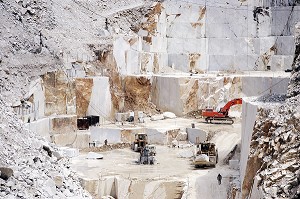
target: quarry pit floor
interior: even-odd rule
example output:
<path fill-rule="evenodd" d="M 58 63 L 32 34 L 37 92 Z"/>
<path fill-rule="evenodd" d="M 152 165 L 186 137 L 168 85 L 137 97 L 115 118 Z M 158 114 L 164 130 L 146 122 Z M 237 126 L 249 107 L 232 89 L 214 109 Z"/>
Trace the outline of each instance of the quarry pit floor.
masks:
<path fill-rule="evenodd" d="M 209 124 L 205 123 L 200 119 L 195 119 L 177 118 L 175 119 L 168 119 L 168 121 L 159 121 L 145 122 L 147 127 L 153 127 L 173 125 L 190 127 L 191 123 L 195 123 L 196 127 L 210 133 L 212 137 L 211 141 L 217 144 L 219 155 L 219 162 L 215 168 L 209 168 L 195 169 L 189 156 L 182 157 L 182 154 L 191 154 L 194 150 L 194 146 L 188 147 L 185 143 L 178 148 L 174 148 L 164 145 L 156 145 L 157 150 L 156 161 L 155 165 L 139 165 L 137 161 L 139 157 L 139 153 L 133 152 L 130 148 L 110 150 L 112 151 L 101 152 L 103 159 L 86 159 L 88 152 L 82 152 L 79 156 L 72 158 L 71 167 L 81 178 L 97 180 L 107 176 L 118 176 L 124 179 L 134 180 L 163 181 L 180 181 L 185 183 L 186 188 L 185 193 L 186 198 L 202 198 L 199 196 L 207 196 L 204 198 L 227 198 L 226 192 L 229 182 L 232 177 L 238 177 L 238 171 L 230 169 L 228 165 L 224 165 L 223 161 L 236 144 L 240 143 L 241 126 L 240 121 L 236 121 L 233 125 L 223 124 Z M 219 173 L 223 176 L 223 182 L 219 186 L 216 178 Z"/>

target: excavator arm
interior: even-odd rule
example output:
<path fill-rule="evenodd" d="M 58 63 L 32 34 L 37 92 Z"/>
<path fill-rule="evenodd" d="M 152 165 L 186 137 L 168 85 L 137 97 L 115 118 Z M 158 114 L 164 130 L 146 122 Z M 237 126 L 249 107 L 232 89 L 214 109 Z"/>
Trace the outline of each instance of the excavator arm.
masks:
<path fill-rule="evenodd" d="M 227 102 L 223 108 L 221 108 L 220 113 L 223 113 L 226 117 L 228 114 L 230 108 L 232 108 L 230 107 L 238 104 L 242 104 L 242 98 L 237 98 L 232 100 L 228 102 Z"/>

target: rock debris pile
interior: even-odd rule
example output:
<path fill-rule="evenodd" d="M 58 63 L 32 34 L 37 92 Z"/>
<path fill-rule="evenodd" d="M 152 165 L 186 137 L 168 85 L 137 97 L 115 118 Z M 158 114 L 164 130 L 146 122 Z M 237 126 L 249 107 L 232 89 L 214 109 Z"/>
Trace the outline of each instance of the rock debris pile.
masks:
<path fill-rule="evenodd" d="M 300 159 L 299 148 L 300 144 L 299 140 L 300 138 L 299 133 L 300 127 L 299 123 L 300 117 L 299 111 L 297 112 L 284 104 L 278 111 L 264 109 L 260 110 L 260 114 L 255 126 L 254 132 L 252 137 L 250 157 L 256 157 L 258 161 L 255 163 L 261 165 L 256 176 L 258 182 L 258 186 L 260 186 L 266 194 L 266 198 L 300 198 L 300 188 L 299 184 L 300 176 Z"/>
<path fill-rule="evenodd" d="M 255 176 L 258 187 L 262 189 L 265 196 L 265 198 L 300 198 L 300 155 L 299 151 L 300 147 L 300 106 L 300 84 L 299 80 L 300 74 L 300 59 L 299 52 L 297 53 L 300 47 L 300 33 L 296 40 L 296 49 L 294 66 L 289 87 L 286 101 L 281 106 L 276 109 L 264 108 L 259 110 L 259 114 L 256 123 L 252 137 L 250 157 L 248 163 L 254 163 L 252 166 L 253 170 L 257 172 Z M 270 96 L 262 101 L 282 101 L 283 97 Z M 300 31 L 300 26 L 297 27 Z"/>
<path fill-rule="evenodd" d="M 112 144 L 104 145 L 99 147 L 95 147 L 85 148 L 80 151 L 89 152 L 101 152 L 113 150 L 118 149 L 129 148 L 131 147 L 131 143 L 115 143 L 117 144 Z"/>
<path fill-rule="evenodd" d="M 0 130 L 0 198 L 55 198 L 59 199 L 64 198 L 91 198 L 89 194 L 82 188 L 74 172 L 68 169 L 69 161 L 60 155 L 54 145 L 50 145 L 42 139 L 38 137 L 33 133 L 24 129 L 22 125 L 9 108 L 7 108 L 4 102 L 0 99 L 0 115 L 1 115 Z"/>

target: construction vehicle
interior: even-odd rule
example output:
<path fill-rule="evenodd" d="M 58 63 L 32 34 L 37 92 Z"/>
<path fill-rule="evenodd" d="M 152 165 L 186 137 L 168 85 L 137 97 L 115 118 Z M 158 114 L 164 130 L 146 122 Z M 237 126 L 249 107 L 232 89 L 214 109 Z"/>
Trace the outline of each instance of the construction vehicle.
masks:
<path fill-rule="evenodd" d="M 143 149 L 148 143 L 148 138 L 147 134 L 143 133 L 137 133 L 136 135 L 135 133 L 135 138 L 134 142 L 133 142 L 131 147 L 133 151 L 134 150 L 136 152 L 140 152 L 142 148 Z"/>
<path fill-rule="evenodd" d="M 139 162 L 141 164 L 149 164 L 153 165 L 155 161 L 156 149 L 157 148 L 153 145 L 146 145 L 142 150 L 141 148 Z"/>
<path fill-rule="evenodd" d="M 193 158 L 193 164 L 196 168 L 201 167 L 206 167 L 204 166 L 211 167 L 215 167 L 218 162 L 218 151 L 215 144 L 207 142 L 209 143 L 204 142 L 197 145 L 197 150 Z"/>
<path fill-rule="evenodd" d="M 242 98 L 236 98 L 226 103 L 225 106 L 220 109 L 220 111 L 217 111 L 210 108 L 204 109 L 206 110 L 202 110 L 202 117 L 204 117 L 206 122 L 208 123 L 210 121 L 211 124 L 213 120 L 222 121 L 229 121 L 232 125 L 234 122 L 234 121 L 232 117 L 229 117 L 228 112 L 229 114 L 229 109 L 233 106 L 238 104 L 242 104 Z"/>

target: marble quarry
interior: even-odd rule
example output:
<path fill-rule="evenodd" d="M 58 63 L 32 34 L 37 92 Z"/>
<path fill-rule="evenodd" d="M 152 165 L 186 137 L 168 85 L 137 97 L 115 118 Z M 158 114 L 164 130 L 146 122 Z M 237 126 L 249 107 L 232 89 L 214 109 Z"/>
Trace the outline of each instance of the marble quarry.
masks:
<path fill-rule="evenodd" d="M 282 198 L 300 198 L 299 132 L 300 128 L 299 100 L 300 24 L 300 0 L 171 0 L 157 1 L 147 0 L 101 1 L 96 0 L 42 1 L 16 1 L 2 0 L 0 4 L 0 106 L 0 198 L 110 198 L 229 198 L 233 199 Z M 214 169 L 196 169 L 191 165 L 197 142 L 213 142 L 217 145 L 219 162 Z M 244 104 L 230 108 L 229 116 L 234 117 L 234 123 L 229 125 L 206 122 L 200 112 L 207 107 L 218 111 L 227 101 L 241 97 Z M 153 165 L 141 165 L 139 153 L 134 153 L 130 148 L 136 133 L 147 133 L 149 143 L 157 148 L 156 161 Z M 223 177 L 222 185 L 217 183 L 216 177 L 219 172 Z"/>
<path fill-rule="evenodd" d="M 150 101 L 159 109 L 172 112 L 179 116 L 185 115 L 190 112 L 208 107 L 217 107 L 234 98 L 250 96 L 258 96 L 262 94 L 275 93 L 285 93 L 289 80 L 286 74 L 273 77 L 273 73 L 268 76 L 252 75 L 233 75 L 217 76 L 211 75 L 207 77 L 206 75 L 182 76 L 153 76 L 150 80 L 150 89 L 134 89 L 126 91 L 130 96 L 134 96 L 138 105 Z M 63 94 L 63 91 L 68 93 L 68 86 L 64 84 L 58 89 L 60 94 L 52 103 L 58 103 L 54 109 L 46 104 L 50 104 L 50 97 L 40 89 L 35 89 L 31 96 L 35 100 L 34 107 L 44 107 L 45 113 L 35 109 L 30 114 L 32 115 L 30 123 L 26 119 L 26 126 L 30 129 L 37 132 L 41 135 L 61 146 L 65 146 L 71 144 L 75 147 L 83 148 L 88 147 L 88 143 L 96 141 L 104 142 L 104 137 L 93 138 L 94 130 L 86 131 L 78 131 L 76 119 L 87 115 L 96 115 L 100 116 L 100 126 L 109 121 L 118 120 L 125 121 L 130 113 L 119 113 L 117 118 L 113 116 L 113 109 L 110 94 L 110 89 L 109 82 L 107 77 L 92 77 L 90 78 L 76 78 L 74 82 L 74 95 L 76 96 L 73 100 L 75 104 L 69 107 L 64 103 L 61 104 L 56 101 L 62 96 L 67 96 L 67 93 Z M 149 129 L 149 134 L 158 136 L 148 138 L 155 143 L 164 144 L 168 142 L 164 130 L 159 134 L 156 129 Z M 109 139 L 112 143 L 116 143 L 126 140 L 132 140 L 132 138 L 121 139 L 121 130 L 117 136 Z M 64 114 L 52 115 L 47 118 L 42 116 L 47 114 L 54 110 L 65 110 Z M 65 114 L 71 109 L 76 111 L 77 115 L 71 114 Z M 38 81 L 39 88 L 47 87 L 48 84 L 44 85 Z M 133 84 L 128 83 L 127 87 Z M 94 129 L 101 129 L 96 126 Z M 233 110 L 238 109 L 233 106 Z M 80 142 L 81 137 L 84 141 Z"/>

